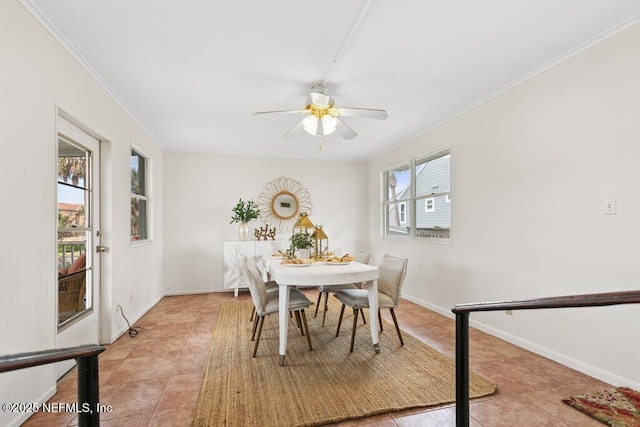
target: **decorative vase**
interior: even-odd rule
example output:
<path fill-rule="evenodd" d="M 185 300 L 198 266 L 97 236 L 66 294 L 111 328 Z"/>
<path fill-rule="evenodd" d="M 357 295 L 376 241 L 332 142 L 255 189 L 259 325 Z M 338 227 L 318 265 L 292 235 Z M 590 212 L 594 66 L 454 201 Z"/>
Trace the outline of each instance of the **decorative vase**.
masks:
<path fill-rule="evenodd" d="M 242 222 L 240 222 L 238 231 L 239 239 L 239 240 L 244 241 L 248 240 L 249 234 L 249 230 L 248 223 Z"/>

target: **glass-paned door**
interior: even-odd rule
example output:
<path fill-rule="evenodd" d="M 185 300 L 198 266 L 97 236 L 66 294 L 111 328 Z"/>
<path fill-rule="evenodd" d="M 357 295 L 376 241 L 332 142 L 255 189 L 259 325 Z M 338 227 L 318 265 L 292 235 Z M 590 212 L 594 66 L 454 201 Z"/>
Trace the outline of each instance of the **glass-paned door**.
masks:
<path fill-rule="evenodd" d="M 57 257 L 56 318 L 58 332 L 56 336 L 56 349 L 88 344 L 100 343 L 100 264 L 102 250 L 99 231 L 100 217 L 100 141 L 62 117 L 58 117 L 57 122 L 58 131 L 57 138 L 57 232 L 56 253 Z M 71 360 L 56 363 L 56 375 L 58 379 L 76 363 Z"/>
<path fill-rule="evenodd" d="M 93 153 L 65 136 L 59 135 L 58 142 L 57 184 L 58 188 L 57 213 L 58 232 L 57 255 L 58 281 L 58 326 L 62 326 L 87 310 L 92 309 L 93 255 L 91 250 L 93 246 L 92 201 L 92 179 Z"/>

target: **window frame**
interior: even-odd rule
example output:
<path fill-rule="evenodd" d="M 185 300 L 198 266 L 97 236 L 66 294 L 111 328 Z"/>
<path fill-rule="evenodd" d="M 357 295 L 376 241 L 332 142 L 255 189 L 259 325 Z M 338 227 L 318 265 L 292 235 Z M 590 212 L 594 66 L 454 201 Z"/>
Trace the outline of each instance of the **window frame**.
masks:
<path fill-rule="evenodd" d="M 144 159 L 142 187 L 143 191 L 139 193 L 134 192 L 133 186 L 130 184 L 130 201 L 132 204 L 134 200 L 145 201 L 145 211 L 144 226 L 145 237 L 134 240 L 133 227 L 130 227 L 130 246 L 139 246 L 151 243 L 152 239 L 152 195 L 151 178 L 152 159 L 143 151 L 132 144 L 130 148 L 130 160 L 135 154 L 140 159 Z M 130 163 L 130 183 L 132 176 L 132 169 Z M 130 212 L 130 219 L 133 220 L 132 214 Z M 140 170 L 140 165 L 138 165 L 138 170 Z"/>
<path fill-rule="evenodd" d="M 444 146 L 426 154 L 398 164 L 394 166 L 381 171 L 381 204 L 382 208 L 381 235 L 382 238 L 390 238 L 409 239 L 426 242 L 447 243 L 451 242 L 452 227 L 451 222 L 452 214 L 449 210 L 449 222 L 448 237 L 443 237 L 427 236 L 423 237 L 417 236 L 417 229 L 416 225 L 417 217 L 417 205 L 420 200 L 425 200 L 425 212 L 435 212 L 436 200 L 439 197 L 443 197 L 445 203 L 450 206 L 451 200 L 451 156 L 452 154 L 450 146 Z M 416 166 L 449 155 L 449 190 L 440 190 L 436 184 L 432 192 L 427 194 L 417 195 L 416 176 Z M 389 200 L 389 189 L 388 180 L 390 172 L 401 170 L 408 167 L 410 171 L 409 198 L 398 199 L 393 201 Z M 408 233 L 404 234 L 391 232 L 389 227 L 389 216 L 390 206 L 394 204 L 400 205 L 402 203 L 407 203 L 409 209 L 410 221 Z M 433 200 L 433 206 L 432 210 L 427 210 L 427 199 Z"/>

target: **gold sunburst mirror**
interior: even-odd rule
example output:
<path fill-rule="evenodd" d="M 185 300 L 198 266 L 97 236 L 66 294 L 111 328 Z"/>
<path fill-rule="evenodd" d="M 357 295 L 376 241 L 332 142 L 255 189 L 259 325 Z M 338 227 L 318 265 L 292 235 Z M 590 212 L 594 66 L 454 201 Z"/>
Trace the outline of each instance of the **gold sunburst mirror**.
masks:
<path fill-rule="evenodd" d="M 280 232 L 289 232 L 299 213 L 305 212 L 310 215 L 312 211 L 311 197 L 307 189 L 303 187 L 297 180 L 291 178 L 281 177 L 273 180 L 266 184 L 258 198 L 258 204 L 261 212 L 260 217 L 264 222 Z"/>

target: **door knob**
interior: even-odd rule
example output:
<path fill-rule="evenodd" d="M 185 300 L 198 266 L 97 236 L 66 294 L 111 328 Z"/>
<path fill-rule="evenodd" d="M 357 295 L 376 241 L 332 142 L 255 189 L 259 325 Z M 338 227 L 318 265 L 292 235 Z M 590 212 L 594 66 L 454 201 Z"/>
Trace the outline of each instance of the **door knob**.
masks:
<path fill-rule="evenodd" d="M 97 245 L 96 247 L 96 251 L 97 253 L 106 252 L 108 251 L 108 248 L 105 246 Z"/>

